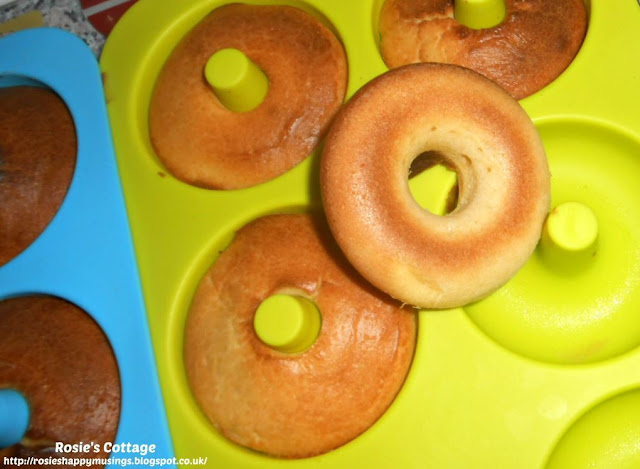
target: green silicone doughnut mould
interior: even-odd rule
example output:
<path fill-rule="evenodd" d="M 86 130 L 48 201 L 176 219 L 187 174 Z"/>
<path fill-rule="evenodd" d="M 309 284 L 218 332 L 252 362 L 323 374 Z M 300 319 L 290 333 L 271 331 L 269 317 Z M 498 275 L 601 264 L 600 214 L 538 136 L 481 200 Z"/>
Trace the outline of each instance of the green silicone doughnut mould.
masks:
<path fill-rule="evenodd" d="M 486 299 L 463 308 L 444 311 L 420 311 L 416 353 L 407 380 L 391 407 L 371 428 L 352 441 L 328 453 L 308 459 L 279 460 L 233 444 L 220 435 L 200 411 L 190 391 L 183 363 L 183 330 L 190 303 L 199 280 L 240 227 L 258 217 L 275 212 L 321 209 L 317 151 L 290 171 L 266 183 L 242 190 L 220 191 L 192 187 L 174 178 L 155 156 L 148 133 L 148 109 L 153 86 L 165 60 L 182 37 L 208 13 L 227 2 L 223 0 L 141 0 L 124 15 L 109 38 L 100 60 L 117 156 L 133 233 L 160 379 L 177 458 L 206 456 L 211 468 L 512 468 L 522 469 L 599 467 L 612 469 L 640 467 L 640 190 L 640 5 L 632 0 L 591 0 L 588 4 L 588 34 L 572 64 L 551 84 L 520 102 L 541 133 L 552 175 L 552 206 L 539 246 L 525 266 L 510 282 Z M 364 84 L 387 70 L 378 50 L 378 16 L 383 0 L 287 0 L 267 2 L 297 6 L 315 15 L 331 27 L 345 47 L 349 70 L 347 100 Z M 231 58 L 218 57 L 230 71 L 225 75 L 202 71 L 213 88 L 227 88 L 228 107 L 240 113 L 259 104 L 265 92 L 260 70 L 237 55 Z M 456 175 L 442 168 L 411 181 L 412 194 L 427 209 L 441 214 Z M 278 331 L 261 312 L 255 324 L 259 334 L 276 346 L 304 349 L 317 332 L 317 322 L 308 330 L 294 324 L 286 331 Z M 458 19 L 501 16 L 500 11 L 478 12 L 473 5 L 456 13 Z M 289 315 L 292 324 L 307 315 L 302 309 Z M 258 90 L 249 98 L 242 89 Z M 243 99 L 233 101 L 238 90 Z"/>

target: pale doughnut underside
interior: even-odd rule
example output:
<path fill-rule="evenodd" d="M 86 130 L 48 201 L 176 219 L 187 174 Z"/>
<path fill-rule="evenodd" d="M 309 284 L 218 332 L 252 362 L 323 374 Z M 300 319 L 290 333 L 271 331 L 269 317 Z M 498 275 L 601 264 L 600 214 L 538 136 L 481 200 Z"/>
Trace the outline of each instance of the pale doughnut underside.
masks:
<path fill-rule="evenodd" d="M 360 90 L 339 114 L 328 136 L 322 157 L 321 176 L 323 202 L 332 233 L 348 259 L 361 274 L 377 287 L 403 302 L 425 308 L 446 308 L 464 305 L 484 297 L 506 282 L 525 263 L 537 244 L 550 202 L 549 171 L 543 146 L 534 125 L 516 101 L 495 83 L 468 69 L 445 64 L 414 64 L 395 69 L 375 79 Z M 413 160 L 424 152 L 435 152 L 458 172 L 459 198 L 456 210 L 445 216 L 437 216 L 421 208 L 409 192 L 407 177 Z"/>

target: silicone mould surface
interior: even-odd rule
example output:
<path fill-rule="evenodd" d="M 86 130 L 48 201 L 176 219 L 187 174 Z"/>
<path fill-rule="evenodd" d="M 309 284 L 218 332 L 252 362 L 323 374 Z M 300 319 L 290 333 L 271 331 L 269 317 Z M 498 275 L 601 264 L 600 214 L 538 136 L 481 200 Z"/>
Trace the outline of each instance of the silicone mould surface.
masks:
<path fill-rule="evenodd" d="M 640 69 L 632 45 L 640 43 L 640 9 L 636 2 L 594 0 L 589 3 L 589 25 L 585 42 L 572 64 L 552 84 L 520 102 L 540 131 L 551 166 L 553 207 L 572 201 L 585 205 L 597 218 L 597 249 L 594 261 L 576 274 L 544 263 L 539 252 L 516 278 L 494 296 L 467 308 L 444 311 L 420 311 L 417 351 L 406 383 L 390 409 L 366 433 L 334 451 L 314 458 L 291 461 L 275 460 L 230 443 L 214 429 L 199 410 L 189 390 L 182 361 L 183 329 L 191 298 L 200 278 L 232 237 L 237 228 L 258 217 L 272 212 L 321 209 L 318 179 L 318 151 L 289 172 L 265 184 L 238 191 L 210 191 L 184 185 L 167 173 L 154 154 L 147 128 L 148 107 L 156 76 L 176 43 L 206 14 L 226 2 L 215 0 L 193 0 L 182 2 L 141 0 L 124 16 L 107 42 L 101 62 L 109 103 L 108 107 L 140 266 L 148 313 L 173 440 L 179 457 L 205 456 L 221 468 L 315 468 L 460 467 L 543 468 L 560 438 L 582 414 L 603 400 L 640 386 L 639 321 L 632 315 L 638 308 L 640 257 L 637 207 L 640 145 Z M 318 15 L 331 25 L 346 48 L 349 65 L 348 97 L 369 80 L 387 70 L 379 54 L 377 20 L 382 0 L 347 2 L 335 0 L 281 1 Z M 572 451 L 605 449 L 584 437 L 559 445 Z"/>
<path fill-rule="evenodd" d="M 114 155 L 100 72 L 94 55 L 80 39 L 61 30 L 44 28 L 19 32 L 0 39 L 0 86 L 25 84 L 49 87 L 63 99 L 72 115 L 78 140 L 77 162 L 73 179 L 65 200 L 47 228 L 25 251 L 0 268 L 0 298 L 34 294 L 45 294 L 61 297 L 77 305 L 89 313 L 102 328 L 110 342 L 119 367 L 121 386 L 121 415 L 115 443 L 157 444 L 155 458 L 173 458 L 173 452 L 157 375 L 128 221 Z M 133 457 L 137 455 L 112 453 L 113 457 Z"/>

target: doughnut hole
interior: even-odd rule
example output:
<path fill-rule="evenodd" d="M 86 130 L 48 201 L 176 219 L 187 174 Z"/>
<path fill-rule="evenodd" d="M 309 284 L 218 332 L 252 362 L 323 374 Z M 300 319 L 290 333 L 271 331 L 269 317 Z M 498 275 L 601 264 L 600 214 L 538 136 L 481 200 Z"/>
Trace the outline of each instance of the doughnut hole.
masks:
<path fill-rule="evenodd" d="M 640 398 L 640 390 L 634 389 L 618 394 L 599 403 L 579 417 L 565 432 L 556 444 L 547 461 L 545 469 L 576 469 L 590 467 L 602 469 L 630 469 L 640 467 Z"/>
<path fill-rule="evenodd" d="M 459 189 L 457 181 L 458 174 L 454 167 L 448 163 L 443 154 L 437 151 L 426 151 L 417 156 L 409 166 L 408 183 L 411 194 L 416 202 L 424 209 L 435 215 L 446 215 L 455 210 L 458 204 Z"/>
<path fill-rule="evenodd" d="M 261 302 L 256 311 L 254 318 L 254 330 L 262 342 L 276 350 L 286 353 L 299 353 L 309 348 L 315 341 L 320 331 L 321 325 L 321 314 L 314 302 L 306 298 L 303 292 L 299 291 L 283 292 L 267 298 Z"/>
<path fill-rule="evenodd" d="M 504 19 L 506 11 L 505 0 L 467 0 L 465 1 L 458 1 L 454 2 L 454 18 L 460 23 L 472 29 L 482 29 L 495 27 L 501 23 Z"/>
<path fill-rule="evenodd" d="M 224 106 L 231 111 L 238 112 L 247 112 L 259 106 L 263 101 L 268 91 L 269 86 L 268 79 L 263 70 L 240 50 L 233 48 L 226 48 L 217 51 L 207 61 L 204 71 L 205 78 L 217 97 Z"/>
<path fill-rule="evenodd" d="M 75 170 L 77 155 L 77 140 L 75 127 L 72 116 L 63 100 L 51 89 L 36 81 L 16 76 L 5 76 L 0 81 L 0 267 L 20 254 L 40 236 L 54 219 L 68 192 Z"/>
<path fill-rule="evenodd" d="M 454 18 L 460 23 L 474 29 L 481 29 L 495 27 L 503 21 L 506 11 L 506 4 L 505 0 L 467 0 L 454 3 Z M 380 35 L 379 37 L 379 24 L 380 12 L 386 0 L 376 0 L 373 4 L 374 9 L 372 13 L 374 37 L 379 48 Z"/>
<path fill-rule="evenodd" d="M 18 390 L 7 388 L 5 389 L 0 389 L 0 413 L 3 417 L 0 421 L 0 456 L 2 456 L 2 451 L 9 447 L 19 443 L 26 432 L 29 424 L 29 406 L 25 397 Z"/>

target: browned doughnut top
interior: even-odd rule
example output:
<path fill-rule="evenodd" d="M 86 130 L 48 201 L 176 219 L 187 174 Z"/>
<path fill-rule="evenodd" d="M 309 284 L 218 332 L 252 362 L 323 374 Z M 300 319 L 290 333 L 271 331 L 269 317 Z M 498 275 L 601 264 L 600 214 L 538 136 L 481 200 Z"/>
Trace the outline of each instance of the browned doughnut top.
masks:
<path fill-rule="evenodd" d="M 270 180 L 294 167 L 313 151 L 344 99 L 347 77 L 347 65 L 343 47 L 331 31 L 307 12 L 292 7 L 231 4 L 216 9 L 197 25 L 178 45 L 165 64 L 157 80 L 150 106 L 150 136 L 158 157 L 177 178 L 194 185 L 216 189 L 244 188 Z M 204 78 L 203 68 L 213 53 L 223 48 L 234 48 L 243 52 L 266 73 L 269 81 L 269 90 L 263 102 L 254 110 L 242 113 L 230 111 L 221 104 Z"/>
<path fill-rule="evenodd" d="M 426 308 L 443 308 L 463 305 L 483 297 L 503 284 L 524 264 L 536 246 L 550 203 L 549 169 L 540 137 L 528 116 L 515 100 L 495 83 L 468 69 L 446 64 L 413 64 L 390 71 L 364 86 L 339 114 L 327 138 L 321 162 L 322 197 L 330 227 L 344 253 L 359 272 L 377 287 L 404 302 Z M 457 208 L 447 216 L 437 216 L 421 208 L 411 195 L 408 185 L 409 168 L 415 158 L 427 151 L 435 152 L 458 173 L 459 196 Z"/>
<path fill-rule="evenodd" d="M 59 298 L 39 296 L 24 296 L 0 301 L 0 388 L 16 389 L 27 399 L 30 409 L 30 419 L 26 435 L 20 443 L 3 451 L 5 456 L 28 457 L 62 456 L 54 451 L 55 442 L 74 443 L 97 442 L 100 446 L 100 452 L 64 454 L 65 457 L 89 457 L 104 458 L 109 456 L 102 450 L 105 443 L 114 441 L 119 420 L 120 404 L 120 386 L 118 368 L 108 340 L 98 325 L 80 308 Z"/>
<path fill-rule="evenodd" d="M 77 147 L 75 129 L 71 116 L 63 101 L 53 92 L 47 89 L 31 87 L 0 88 L 0 265 L 5 264 L 19 254 L 35 240 L 51 221 L 65 197 L 74 172 Z"/>
<path fill-rule="evenodd" d="M 273 215 L 256 220 L 241 229 L 228 249 L 224 251 L 201 282 L 193 301 L 186 326 L 185 361 L 189 382 L 198 403 L 211 422 L 230 440 L 268 454 L 290 458 L 306 457 L 328 451 L 350 441 L 374 423 L 390 405 L 403 383 L 413 357 L 416 329 L 416 316 L 366 283 L 343 259 L 323 222 L 306 215 Z M 311 347 L 298 354 L 281 353 L 264 344 L 257 336 L 253 327 L 253 317 L 260 302 L 274 294 L 293 291 L 315 302 L 322 315 L 321 332 Z"/>
<path fill-rule="evenodd" d="M 505 0 L 506 16 L 500 24 L 491 28 L 476 30 L 458 23 L 454 18 L 453 8 L 454 0 L 386 0 L 380 14 L 381 51 L 385 62 L 391 68 L 418 62 L 435 62 L 457 64 L 474 70 L 498 83 L 517 99 L 521 99 L 543 88 L 560 75 L 571 62 L 581 46 L 587 28 L 587 16 L 583 0 Z"/>

